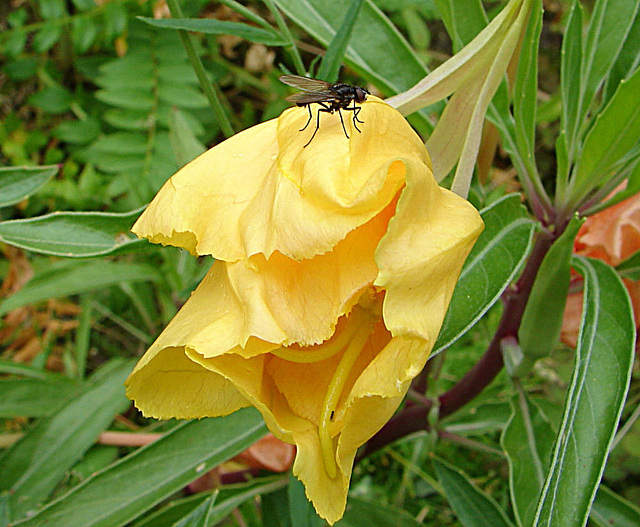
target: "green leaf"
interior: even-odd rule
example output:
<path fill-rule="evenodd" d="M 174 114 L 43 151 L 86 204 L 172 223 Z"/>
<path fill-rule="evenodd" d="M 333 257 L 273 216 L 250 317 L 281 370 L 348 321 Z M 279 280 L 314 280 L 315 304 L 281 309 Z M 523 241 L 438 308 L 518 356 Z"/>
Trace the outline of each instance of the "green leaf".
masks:
<path fill-rule="evenodd" d="M 570 272 L 574 241 L 578 231 L 584 220 L 575 215 L 563 233 L 553 244 L 544 258 L 536 276 L 522 319 L 518 333 L 518 339 L 525 361 L 521 371 L 526 372 L 534 361 L 551 353 L 555 348 L 559 341 L 567 295 L 570 281 Z"/>
<path fill-rule="evenodd" d="M 623 277 L 628 278 L 634 280 L 640 280 L 640 251 L 637 251 L 631 256 L 619 264 L 616 268 Z"/>
<path fill-rule="evenodd" d="M 575 0 L 564 37 L 569 41 L 568 47 L 563 44 L 563 58 L 561 79 L 563 95 L 563 104 L 568 108 L 563 114 L 563 128 L 566 132 L 566 138 L 570 161 L 581 155 L 580 138 L 584 125 L 585 118 L 590 109 L 595 96 L 615 62 L 622 48 L 640 5 L 639 0 L 602 0 L 595 3 L 584 44 L 581 41 L 582 26 L 580 13 L 579 2 Z M 579 77 L 577 70 L 579 65 Z"/>
<path fill-rule="evenodd" d="M 640 508 L 602 485 L 600 485 L 590 513 L 590 520 L 594 522 L 601 527 L 637 527 L 640 523 Z"/>
<path fill-rule="evenodd" d="M 575 359 L 575 367 L 566 398 L 564 414 L 558 433 L 551 462 L 534 521 L 534 526 L 549 526 L 584 525 L 596 493 L 627 394 L 635 348 L 635 325 L 629 297 L 624 286 L 614 270 L 601 261 L 575 257 L 573 266 L 583 275 L 585 284 L 582 320 Z"/>
<path fill-rule="evenodd" d="M 114 127 L 126 130 L 145 130 L 149 129 L 150 125 L 146 112 L 142 111 L 133 111 L 122 109 L 111 109 L 106 111 L 103 115 L 105 121 Z"/>
<path fill-rule="evenodd" d="M 149 264 L 121 262 L 115 262 L 99 260 L 95 261 L 64 261 L 36 274 L 23 288 L 0 303 L 0 316 L 20 307 L 52 298 L 56 298 L 93 291 L 128 281 L 150 281 L 161 282 L 165 279 L 157 268 Z"/>
<path fill-rule="evenodd" d="M 365 0 L 353 29 L 353 34 L 358 36 L 351 40 L 347 48 L 345 62 L 357 71 L 361 72 L 383 92 L 387 94 L 394 94 L 406 90 L 421 80 L 428 72 L 423 63 L 394 25 L 371 0 Z M 337 33 L 348 9 L 346 2 L 327 2 L 323 0 L 277 0 L 277 5 L 290 18 L 323 45 L 327 46 Z M 426 119 L 420 117 L 420 124 L 432 128 Z"/>
<path fill-rule="evenodd" d="M 171 112 L 170 131 L 170 138 L 172 147 L 179 166 L 181 167 L 193 160 L 207 149 L 196 137 L 184 116 L 184 112 L 175 107 Z"/>
<path fill-rule="evenodd" d="M 404 510 L 385 505 L 379 502 L 354 496 L 350 496 L 348 500 L 347 507 L 345 514 L 342 520 L 335 524 L 336 527 L 361 527 L 365 525 L 379 527 L 418 527 L 423 524 L 414 519 L 409 513 Z"/>
<path fill-rule="evenodd" d="M 98 100 L 117 107 L 140 111 L 152 111 L 154 104 L 154 94 L 152 91 L 136 88 L 123 87 L 121 88 L 112 88 L 108 90 L 99 90 L 95 95 Z"/>
<path fill-rule="evenodd" d="M 495 402 L 495 392 L 485 390 L 482 395 L 475 400 L 473 405 L 470 405 L 446 418 L 446 431 L 452 433 L 462 435 L 474 435 L 481 436 L 502 431 L 506 427 L 511 415 L 511 410 L 509 406 L 506 402 Z"/>
<path fill-rule="evenodd" d="M 341 64 L 348 44 L 351 39 L 355 23 L 363 3 L 363 0 L 352 0 L 349 8 L 344 18 L 340 27 L 332 40 L 317 72 L 318 78 L 331 82 L 336 82 Z"/>
<path fill-rule="evenodd" d="M 208 104 L 206 97 L 197 89 L 191 86 L 166 84 L 161 84 L 158 89 L 158 96 L 162 102 L 172 106 L 176 106 L 182 109 L 195 109 L 206 108 Z"/>
<path fill-rule="evenodd" d="M 552 450 L 555 433 L 545 414 L 538 407 L 526 394 L 523 389 L 511 399 L 512 414 L 501 436 L 501 444 L 509 462 L 509 484 L 512 504 L 518 525 L 523 526 L 531 525 L 536 511 L 536 507 L 548 468 L 550 454 Z"/>
<path fill-rule="evenodd" d="M 92 149 L 99 152 L 116 155 L 138 155 L 143 156 L 146 152 L 148 148 L 145 137 L 139 134 L 128 132 L 116 132 L 99 138 L 92 146 Z"/>
<path fill-rule="evenodd" d="M 636 144 L 640 136 L 640 68 L 629 79 L 621 81 L 619 87 L 608 104 L 598 116 L 594 125 L 586 137 L 582 153 L 578 161 L 575 175 L 572 179 L 572 192 L 576 198 L 584 196 L 594 189 L 606 183 L 616 174 L 616 165 Z"/>
<path fill-rule="evenodd" d="M 0 167 L 0 207 L 8 206 L 19 202 L 29 197 L 43 187 L 58 171 L 59 166 L 45 166 L 43 167 Z"/>
<path fill-rule="evenodd" d="M 521 157 L 527 161 L 527 166 L 530 171 L 535 170 L 535 164 L 534 160 L 537 98 L 538 86 L 537 82 L 538 74 L 538 52 L 540 35 L 542 27 L 543 9 L 542 5 L 539 1 L 534 4 L 529 22 L 524 36 L 517 69 L 513 91 L 513 101 L 516 137 Z"/>
<path fill-rule="evenodd" d="M 37 107 L 46 113 L 58 114 L 63 113 L 69 110 L 73 101 L 73 96 L 67 89 L 59 85 L 55 84 L 47 87 L 29 97 L 29 103 Z"/>
<path fill-rule="evenodd" d="M 74 144 L 84 145 L 96 140 L 101 131 L 99 120 L 90 117 L 83 120 L 73 121 L 65 121 L 59 124 L 53 131 L 53 135 L 62 141 Z"/>
<path fill-rule="evenodd" d="M 637 50 L 640 49 L 640 10 L 638 12 L 628 34 L 627 38 L 609 75 L 606 86 L 604 101 L 607 102 L 618 87 L 620 81 L 626 78 L 640 66 L 640 55 Z"/>
<path fill-rule="evenodd" d="M 56 44 L 62 35 L 62 27 L 57 25 L 44 25 L 40 31 L 38 31 L 33 40 L 33 44 L 34 50 L 38 53 L 43 54 Z"/>
<path fill-rule="evenodd" d="M 579 0 L 573 0 L 562 43 L 561 54 L 561 82 L 560 86 L 562 97 L 561 135 L 557 141 L 563 140 L 565 145 L 565 151 L 569 153 L 569 158 L 573 158 L 578 125 L 582 124 L 577 121 L 580 107 L 580 96 L 583 90 L 581 77 L 582 61 L 582 7 Z M 566 179 L 568 173 L 558 171 L 559 178 Z M 568 164 L 564 167 L 568 170 Z"/>
<path fill-rule="evenodd" d="M 288 42 L 274 31 L 270 31 L 241 23 L 205 18 L 165 19 L 158 19 L 143 17 L 138 17 L 138 19 L 152 26 L 165 29 L 184 30 L 208 34 L 223 35 L 233 35 L 242 38 L 251 42 L 260 43 L 269 46 L 280 46 L 284 45 Z"/>
<path fill-rule="evenodd" d="M 39 8 L 41 16 L 46 20 L 53 20 L 62 17 L 66 14 L 65 3 L 63 0 L 41 0 L 39 3 Z"/>
<path fill-rule="evenodd" d="M 263 522 L 262 527 L 292 527 L 290 518 L 288 494 L 288 488 L 284 488 L 267 494 L 263 494 L 260 499 L 262 514 L 262 518 Z"/>
<path fill-rule="evenodd" d="M 487 24 L 487 17 L 481 1 L 477 0 L 435 0 L 434 2 L 442 16 L 442 20 L 453 43 L 455 52 L 459 51 L 475 37 Z"/>
<path fill-rule="evenodd" d="M 137 238 L 130 234 L 130 228 L 141 211 L 137 210 L 132 212 L 122 213 L 75 212 L 57 212 L 29 219 L 13 220 L 0 223 L 0 241 L 27 250 L 43 254 L 54 255 L 70 258 L 101 256 L 128 251 L 147 245 L 146 241 Z"/>
<path fill-rule="evenodd" d="M 316 514 L 315 509 L 306 496 L 304 486 L 295 476 L 291 475 L 289 481 L 288 492 L 289 504 L 291 527 L 320 527 L 326 523 Z"/>
<path fill-rule="evenodd" d="M 221 486 L 213 511 L 214 515 L 210 520 L 211 525 L 222 520 L 243 503 L 258 496 L 267 495 L 275 491 L 285 488 L 288 481 L 288 477 L 277 476 L 256 479 L 244 484 L 228 485 Z M 172 527 L 174 523 L 189 513 L 210 495 L 209 493 L 202 493 L 195 496 L 171 502 L 167 507 L 146 515 L 139 521 L 135 523 L 134 527 Z"/>
<path fill-rule="evenodd" d="M 60 374 L 51 372 L 32 366 L 15 362 L 10 360 L 0 360 L 0 373 L 14 374 L 36 379 L 49 380 L 52 382 L 56 382 L 60 378 Z"/>
<path fill-rule="evenodd" d="M 584 46 L 584 59 L 582 63 L 582 84 L 584 91 L 580 93 L 581 113 L 578 117 L 580 119 L 588 112 L 597 91 L 602 85 L 618 56 L 623 46 L 640 5 L 640 0 L 601 0 L 595 2 Z"/>
<path fill-rule="evenodd" d="M 0 489 L 10 492 L 11 519 L 15 520 L 23 517 L 51 493 L 67 471 L 95 441 L 98 436 L 111 422 L 116 415 L 125 409 L 130 403 L 125 397 L 123 383 L 133 367 L 131 362 L 114 361 L 105 367 L 108 373 L 103 372 L 98 381 L 87 383 L 85 390 L 52 416 L 42 419 L 18 442 L 11 447 L 0 459 Z"/>
<path fill-rule="evenodd" d="M 472 483 L 466 475 L 451 465 L 434 457 L 432 461 L 438 478 L 450 504 L 463 527 L 508 527 L 512 526 L 505 513 L 491 497 L 480 490 Z"/>
<path fill-rule="evenodd" d="M 237 454 L 266 434 L 267 430 L 258 412 L 253 409 L 244 409 L 226 417 L 183 422 L 157 441 L 129 455 L 108 468 L 94 475 L 67 494 L 25 521 L 17 523 L 15 527 L 38 527 L 44 525 L 48 527 L 112 527 L 129 522 L 216 466 Z"/>
<path fill-rule="evenodd" d="M 527 257 L 531 246 L 535 226 L 520 203 L 520 196 L 513 194 L 501 199 L 480 212 L 485 223 L 485 229 L 479 238 L 466 261 L 455 289 L 452 300 L 434 349 L 433 354 L 437 354 L 449 346 L 473 326 L 490 308 L 500 297 L 503 291 L 512 281 Z"/>
<path fill-rule="evenodd" d="M 173 525 L 173 527 L 206 527 L 213 524 L 210 519 L 214 505 L 215 505 L 219 491 L 215 490 L 209 497 L 204 500 L 191 512 Z"/>
<path fill-rule="evenodd" d="M 75 51 L 79 54 L 83 54 L 87 52 L 98 36 L 100 31 L 100 27 L 96 20 L 89 17 L 74 17 L 72 27 L 72 39 Z"/>
<path fill-rule="evenodd" d="M 3 396 L 0 400 L 0 417 L 6 418 L 15 417 L 38 417 L 50 415 L 60 403 L 68 399 L 78 390 L 79 384 L 68 378 L 58 375 L 56 379 L 35 379 L 31 378 L 7 379 L 0 379 L 0 392 Z"/>

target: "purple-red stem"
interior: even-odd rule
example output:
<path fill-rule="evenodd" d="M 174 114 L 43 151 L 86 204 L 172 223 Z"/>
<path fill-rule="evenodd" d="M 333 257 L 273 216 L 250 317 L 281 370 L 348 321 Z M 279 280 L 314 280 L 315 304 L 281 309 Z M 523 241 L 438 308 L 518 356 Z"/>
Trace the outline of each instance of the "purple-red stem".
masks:
<path fill-rule="evenodd" d="M 556 237 L 543 230 L 536 241 L 523 272 L 514 289 L 507 291 L 503 297 L 504 303 L 503 313 L 495 334 L 482 358 L 474 365 L 472 369 L 449 390 L 439 397 L 439 417 L 443 418 L 455 412 L 473 399 L 494 380 L 503 367 L 503 359 L 501 351 L 501 341 L 507 337 L 516 337 L 531 290 L 541 264 Z M 359 458 L 364 457 L 400 438 L 415 432 L 428 429 L 427 418 L 434 403 L 421 405 L 408 403 L 406 407 L 392 418 L 378 433 L 371 438 L 360 453 Z"/>

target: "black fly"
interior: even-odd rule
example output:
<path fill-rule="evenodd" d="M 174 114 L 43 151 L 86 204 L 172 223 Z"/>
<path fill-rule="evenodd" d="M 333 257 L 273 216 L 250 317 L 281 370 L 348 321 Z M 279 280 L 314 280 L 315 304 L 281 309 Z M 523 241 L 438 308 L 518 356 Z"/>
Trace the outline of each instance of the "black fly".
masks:
<path fill-rule="evenodd" d="M 349 139 L 340 110 L 353 111 L 353 126 L 360 132 L 357 123 L 364 123 L 358 117 L 362 107 L 356 105 L 365 101 L 369 91 L 361 87 L 340 83 L 334 84 L 322 80 L 293 75 L 284 75 L 280 77 L 280 81 L 302 91 L 286 98 L 287 101 L 293 102 L 300 106 L 306 106 L 309 111 L 309 118 L 306 124 L 300 131 L 306 130 L 312 118 L 311 103 L 317 103 L 322 107 L 317 110 L 316 128 L 311 138 L 304 146 L 308 146 L 315 136 L 320 126 L 320 112 L 334 113 L 338 112 L 345 135 Z"/>

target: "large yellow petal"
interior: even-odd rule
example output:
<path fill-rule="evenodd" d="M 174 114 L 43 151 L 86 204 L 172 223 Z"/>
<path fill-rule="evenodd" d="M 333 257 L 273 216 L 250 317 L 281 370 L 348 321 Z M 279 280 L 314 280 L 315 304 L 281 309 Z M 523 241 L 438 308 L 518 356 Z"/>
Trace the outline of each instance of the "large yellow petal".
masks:
<path fill-rule="evenodd" d="M 151 349 L 145 357 L 136 367 L 126 382 L 127 396 L 145 416 L 161 419 L 179 418 L 184 419 L 226 415 L 251 404 L 237 388 L 224 377 L 204 368 L 187 357 L 183 347 L 155 349 L 150 356 Z"/>
<path fill-rule="evenodd" d="M 334 332 L 337 319 L 350 311 L 364 289 L 370 287 L 379 272 L 374 260 L 375 249 L 386 231 L 388 223 L 395 211 L 395 199 L 380 213 L 368 222 L 352 231 L 329 252 L 307 260 L 297 261 L 275 252 L 267 261 L 262 255 L 253 256 L 248 265 L 243 262 L 228 264 L 228 272 L 235 291 L 244 306 L 247 320 L 273 320 L 287 337 L 276 342 L 285 345 L 296 343 L 306 346 L 317 344 L 329 339 Z M 266 339 L 266 335 L 253 334 Z"/>
<path fill-rule="evenodd" d="M 396 214 L 389 224 L 388 230 L 377 249 L 376 258 L 380 271 L 375 283 L 386 290 L 384 306 L 384 317 L 385 323 L 394 336 L 420 337 L 433 345 L 438 334 L 464 261 L 484 227 L 481 217 L 477 211 L 470 203 L 449 191 L 438 186 L 429 169 L 407 171 L 407 186 L 403 191 L 397 206 Z"/>
<path fill-rule="evenodd" d="M 421 140 L 398 112 L 377 98 L 372 97 L 363 104 L 359 116 L 365 123 L 361 125 L 362 133 L 353 129 L 350 112 L 344 112 L 344 120 L 350 139 L 345 138 L 338 115 L 323 114 L 318 134 L 308 146 L 303 147 L 315 127 L 300 132 L 308 118 L 308 109 L 295 107 L 284 112 L 279 118 L 244 131 L 208 151 L 183 168 L 167 182 L 132 229 L 137 234 L 154 242 L 179 246 L 199 255 L 209 254 L 224 261 L 236 261 L 260 253 L 268 257 L 276 251 L 298 260 L 329 251 L 352 230 L 368 221 L 388 205 L 404 183 L 405 170 L 402 165 L 406 162 L 428 163 L 428 156 Z"/>

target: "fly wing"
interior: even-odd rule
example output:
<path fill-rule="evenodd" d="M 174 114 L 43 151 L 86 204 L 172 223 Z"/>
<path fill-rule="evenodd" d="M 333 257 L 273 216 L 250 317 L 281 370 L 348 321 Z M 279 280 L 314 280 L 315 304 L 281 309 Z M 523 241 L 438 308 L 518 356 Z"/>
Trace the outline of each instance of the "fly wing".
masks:
<path fill-rule="evenodd" d="M 320 102 L 331 102 L 336 98 L 331 93 L 313 92 L 299 92 L 288 97 L 284 100 L 298 104 L 306 104 Z"/>
<path fill-rule="evenodd" d="M 322 80 L 305 77 L 294 75 L 283 75 L 278 79 L 283 83 L 306 92 L 313 92 L 317 93 L 328 92 L 330 87 L 334 84 Z"/>

